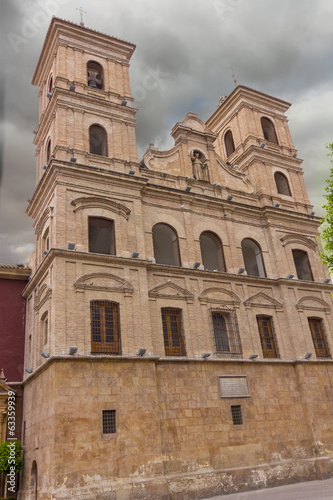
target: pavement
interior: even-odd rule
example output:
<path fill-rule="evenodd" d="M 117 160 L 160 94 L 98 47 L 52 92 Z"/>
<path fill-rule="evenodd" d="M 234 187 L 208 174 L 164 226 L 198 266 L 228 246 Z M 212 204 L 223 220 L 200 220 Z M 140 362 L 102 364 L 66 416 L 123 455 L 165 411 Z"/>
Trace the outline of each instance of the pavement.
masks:
<path fill-rule="evenodd" d="M 326 480 L 319 480 L 300 483 L 289 485 L 263 489 L 252 491 L 227 495 L 222 495 L 208 498 L 203 500 L 283 500 L 333 500 L 333 479 L 328 479 Z"/>

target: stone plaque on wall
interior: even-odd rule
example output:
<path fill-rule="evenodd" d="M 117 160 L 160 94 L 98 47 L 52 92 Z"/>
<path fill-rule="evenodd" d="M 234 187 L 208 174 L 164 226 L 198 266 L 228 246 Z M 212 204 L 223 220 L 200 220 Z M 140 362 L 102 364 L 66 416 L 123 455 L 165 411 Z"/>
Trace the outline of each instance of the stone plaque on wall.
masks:
<path fill-rule="evenodd" d="M 221 398 L 233 398 L 246 397 L 250 397 L 250 393 L 249 388 L 247 376 L 218 376 L 219 393 Z"/>

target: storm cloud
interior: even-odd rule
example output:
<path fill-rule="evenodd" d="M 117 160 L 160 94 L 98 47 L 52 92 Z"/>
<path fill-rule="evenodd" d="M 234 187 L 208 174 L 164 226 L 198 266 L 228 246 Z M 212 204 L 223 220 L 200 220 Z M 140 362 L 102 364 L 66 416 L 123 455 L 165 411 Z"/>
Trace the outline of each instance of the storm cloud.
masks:
<path fill-rule="evenodd" d="M 321 214 L 325 180 L 329 176 L 330 163 L 326 155 L 325 145 L 332 141 L 333 105 L 333 66 L 332 61 L 333 31 L 331 27 L 333 4 L 325 0 L 294 2 L 287 0 L 168 0 L 108 0 L 81 1 L 85 26 L 135 43 L 137 47 L 131 62 L 131 88 L 138 109 L 136 130 L 139 160 L 151 142 L 163 150 L 173 146 L 170 129 L 190 111 L 196 112 L 201 119 L 206 120 L 216 108 L 220 96 L 230 93 L 234 87 L 231 66 L 234 70 L 236 82 L 293 103 L 288 115 L 291 132 L 299 157 L 303 158 L 304 178 L 317 214 Z M 35 185 L 35 165 L 33 133 L 38 121 L 38 89 L 30 83 L 52 14 L 73 22 L 81 22 L 77 6 L 68 0 L 13 0 L 1 3 L 1 40 L 2 52 L 0 83 L 0 121 L 2 136 L 0 207 L 0 261 L 8 263 L 28 262 L 34 239 L 32 221 L 25 214 L 28 199 L 32 196 Z"/>

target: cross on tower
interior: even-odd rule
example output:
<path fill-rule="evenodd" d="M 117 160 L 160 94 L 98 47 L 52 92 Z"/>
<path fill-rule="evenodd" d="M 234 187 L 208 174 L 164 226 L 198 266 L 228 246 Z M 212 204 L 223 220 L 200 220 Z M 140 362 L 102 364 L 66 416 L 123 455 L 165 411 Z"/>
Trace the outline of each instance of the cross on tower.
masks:
<path fill-rule="evenodd" d="M 83 19 L 83 13 L 87 13 L 87 12 L 83 10 L 82 6 L 79 8 L 77 8 L 75 9 L 79 11 L 81 16 L 81 20 L 80 25 L 83 26 L 84 26 Z"/>

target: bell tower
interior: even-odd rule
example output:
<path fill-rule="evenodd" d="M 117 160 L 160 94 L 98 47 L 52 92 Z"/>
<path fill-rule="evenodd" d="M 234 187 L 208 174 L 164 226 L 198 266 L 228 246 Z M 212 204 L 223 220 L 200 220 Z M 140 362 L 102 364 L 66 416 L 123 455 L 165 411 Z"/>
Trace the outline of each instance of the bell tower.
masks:
<path fill-rule="evenodd" d="M 125 163 L 137 161 L 135 133 L 135 110 L 132 106 L 133 101 L 129 83 L 129 61 L 135 49 L 135 45 L 75 24 L 53 18 L 47 33 L 42 51 L 31 83 L 39 87 L 39 121 L 36 132 L 37 181 L 38 183 L 53 159 L 99 166 L 109 169 L 124 171 Z"/>

